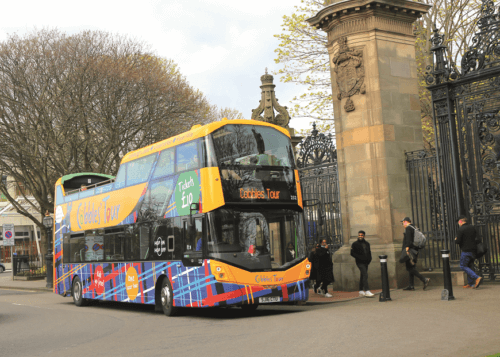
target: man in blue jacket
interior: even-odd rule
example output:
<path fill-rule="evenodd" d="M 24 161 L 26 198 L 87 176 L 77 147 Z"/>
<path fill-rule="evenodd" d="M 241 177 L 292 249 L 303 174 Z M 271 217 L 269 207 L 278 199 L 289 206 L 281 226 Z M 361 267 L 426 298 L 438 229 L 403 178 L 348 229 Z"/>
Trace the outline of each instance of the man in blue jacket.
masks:
<path fill-rule="evenodd" d="M 371 252 L 370 245 L 365 239 L 365 231 L 360 230 L 358 233 L 358 238 L 351 246 L 351 255 L 355 258 L 357 267 L 360 271 L 359 292 L 359 296 L 372 297 L 375 295 L 370 292 L 368 285 L 368 267 L 371 262 L 372 258 Z"/>
<path fill-rule="evenodd" d="M 474 226 L 468 224 L 468 218 L 462 215 L 458 220 L 460 227 L 457 234 L 456 243 L 461 247 L 460 268 L 467 273 L 468 280 L 468 284 L 463 287 L 465 288 L 478 288 L 481 283 L 483 278 L 478 276 L 471 268 L 475 260 L 477 231 Z"/>

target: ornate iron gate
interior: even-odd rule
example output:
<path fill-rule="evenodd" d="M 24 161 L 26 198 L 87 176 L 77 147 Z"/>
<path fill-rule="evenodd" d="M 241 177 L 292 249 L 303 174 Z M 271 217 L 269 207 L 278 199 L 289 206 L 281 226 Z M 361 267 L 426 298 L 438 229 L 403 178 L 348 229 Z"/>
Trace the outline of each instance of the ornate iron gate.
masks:
<path fill-rule="evenodd" d="M 469 216 L 480 233 L 483 241 L 489 249 L 489 253 L 479 262 L 478 268 L 484 276 L 494 279 L 500 275 L 499 237 L 500 233 L 500 35 L 500 9 L 496 10 L 493 1 L 483 0 L 480 17 L 478 23 L 479 32 L 473 38 L 471 48 L 463 55 L 460 71 L 446 61 L 444 39 L 435 28 L 432 39 L 435 62 L 434 66 L 428 68 L 429 72 L 426 79 L 432 94 L 437 155 L 429 156 L 429 162 L 435 162 L 429 166 L 423 164 L 428 172 L 430 167 L 435 164 L 435 171 L 426 174 L 418 171 L 419 155 L 423 158 L 424 154 L 408 153 L 407 160 L 412 191 L 412 201 L 416 224 L 421 225 L 436 240 L 442 240 L 441 246 L 450 249 L 452 259 L 458 260 L 460 255 L 459 247 L 453 242 L 458 228 L 456 220 L 459 215 Z M 425 195 L 415 180 L 411 182 L 412 175 L 425 183 Z M 431 244 L 425 251 L 430 258 L 434 255 Z M 428 202 L 419 201 L 419 195 L 428 197 Z M 423 205 L 424 214 L 419 215 L 415 213 Z M 434 199 L 429 194 L 433 189 L 437 193 Z M 425 219 L 429 219 L 436 224 L 426 225 Z M 429 260 L 429 266 L 437 266 Z"/>
<path fill-rule="evenodd" d="M 305 203 L 304 207 L 305 227 L 309 248 L 324 238 L 332 248 L 331 253 L 339 249 L 343 244 L 339 187 L 336 150 L 331 137 L 318 132 L 314 123 L 311 135 L 302 141 L 298 159 L 299 170 L 303 199 Z"/>
<path fill-rule="evenodd" d="M 428 240 L 422 255 L 423 264 L 425 268 L 432 268 L 441 267 L 441 257 L 440 250 L 447 247 L 445 220 L 443 220 L 442 213 L 444 210 L 444 198 L 443 185 L 439 178 L 436 154 L 435 150 L 430 151 L 418 151 L 406 153 L 406 162 L 409 175 L 410 193 L 412 209 L 411 217 L 416 225 L 426 236 Z"/>

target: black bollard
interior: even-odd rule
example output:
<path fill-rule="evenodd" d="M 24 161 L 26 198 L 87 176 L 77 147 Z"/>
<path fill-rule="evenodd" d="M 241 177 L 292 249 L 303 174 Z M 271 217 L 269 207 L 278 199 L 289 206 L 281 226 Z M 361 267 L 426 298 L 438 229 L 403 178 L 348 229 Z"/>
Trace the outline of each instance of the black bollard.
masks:
<path fill-rule="evenodd" d="M 12 256 L 12 274 L 13 276 L 17 276 L 18 266 L 17 268 L 18 261 L 17 254 L 13 255 Z M 11 248 L 13 248 L 12 246 Z"/>
<path fill-rule="evenodd" d="M 388 278 L 387 263 L 387 255 L 379 255 L 381 266 L 382 287 L 382 291 L 379 297 L 379 302 L 391 301 L 389 286 Z"/>
<path fill-rule="evenodd" d="M 450 264 L 449 259 L 449 255 L 450 251 L 448 250 L 441 250 L 443 261 L 444 286 L 444 289 L 442 293 L 442 300 L 454 300 L 452 285 L 451 276 Z"/>

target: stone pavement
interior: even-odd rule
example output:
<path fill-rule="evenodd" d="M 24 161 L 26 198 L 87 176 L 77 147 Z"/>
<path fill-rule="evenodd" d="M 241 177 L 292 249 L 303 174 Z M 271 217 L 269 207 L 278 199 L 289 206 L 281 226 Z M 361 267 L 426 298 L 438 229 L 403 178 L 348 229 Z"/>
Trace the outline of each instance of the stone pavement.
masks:
<path fill-rule="evenodd" d="M 22 290 L 44 292 L 52 292 L 52 289 L 46 287 L 46 283 L 45 279 L 37 280 L 12 280 L 11 272 L 7 271 L 0 275 L 0 289 Z M 319 294 L 315 294 L 311 288 L 309 291 L 309 296 L 308 303 L 331 303 L 362 299 L 368 299 L 363 297 L 360 297 L 358 291 L 351 292 L 345 291 L 332 291 L 330 287 L 329 291 L 333 296 L 329 298 Z M 375 296 L 369 299 L 376 300 L 378 301 L 381 290 L 370 290 Z M 454 295 L 463 289 L 461 286 L 453 286 Z M 433 292 L 440 291 L 444 288 L 433 286 L 432 288 Z M 500 284 L 490 283 L 482 283 L 494 286 L 497 286 L 500 293 Z M 391 289 L 391 295 L 393 291 L 399 291 L 395 289 Z M 415 290 L 418 291 L 422 290 L 420 287 Z M 432 289 L 430 286 L 428 290 Z"/>
<path fill-rule="evenodd" d="M 44 292 L 50 292 L 53 290 L 46 287 L 46 283 L 45 279 L 39 280 L 12 280 L 11 272 L 7 271 L 0 275 L 0 289 L 5 289 L 24 290 Z M 363 297 L 359 297 L 358 291 L 353 292 L 339 291 L 332 291 L 330 288 L 329 292 L 333 295 L 330 299 L 324 296 L 325 295 L 315 294 L 311 288 L 310 290 L 308 302 L 315 303 L 332 303 L 340 301 L 344 301 L 365 298 Z M 371 299 L 376 299 L 378 300 L 381 290 L 371 290 L 376 295 Z"/>
<path fill-rule="evenodd" d="M 12 280 L 12 273 L 8 271 L 0 274 L 0 289 L 26 290 L 33 291 L 50 292 L 53 290 L 46 287 L 46 279 L 34 280 Z"/>
<path fill-rule="evenodd" d="M 313 289 L 309 289 L 309 297 L 308 302 L 313 303 L 332 303 L 341 301 L 345 301 L 357 299 L 365 299 L 365 297 L 360 297 L 358 291 L 351 292 L 343 291 L 333 291 L 329 288 L 329 292 L 332 296 L 331 298 L 327 298 L 323 295 L 313 293 Z M 375 296 L 369 299 L 379 299 L 379 295 L 381 292 L 381 290 L 370 290 Z"/>

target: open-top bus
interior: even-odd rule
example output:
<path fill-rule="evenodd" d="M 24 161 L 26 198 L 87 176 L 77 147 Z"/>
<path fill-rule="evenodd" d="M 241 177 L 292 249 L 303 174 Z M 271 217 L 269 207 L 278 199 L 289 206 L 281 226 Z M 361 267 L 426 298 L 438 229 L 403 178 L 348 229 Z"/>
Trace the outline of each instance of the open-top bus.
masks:
<path fill-rule="evenodd" d="M 226 119 L 203 126 L 195 125 L 190 131 L 129 153 L 123 157 L 116 177 L 92 173 L 65 175 L 57 181 L 55 189 L 54 264 L 54 293 L 72 297 L 77 306 L 85 305 L 89 299 L 150 304 L 167 315 L 174 315 L 180 307 L 240 306 L 252 310 L 260 304 L 304 301 L 308 299 L 307 281 L 311 267 L 307 257 L 303 223 L 301 190 L 290 137 L 285 129 L 260 121 Z"/>

